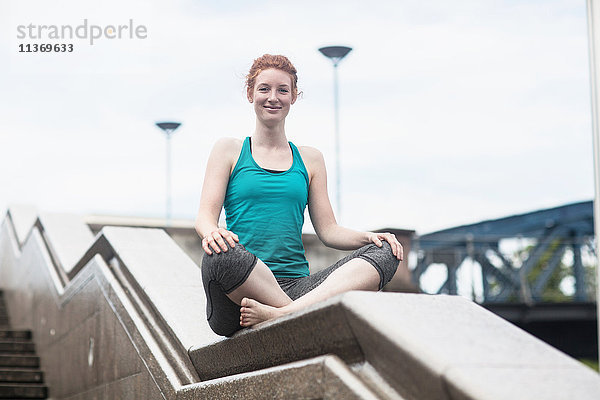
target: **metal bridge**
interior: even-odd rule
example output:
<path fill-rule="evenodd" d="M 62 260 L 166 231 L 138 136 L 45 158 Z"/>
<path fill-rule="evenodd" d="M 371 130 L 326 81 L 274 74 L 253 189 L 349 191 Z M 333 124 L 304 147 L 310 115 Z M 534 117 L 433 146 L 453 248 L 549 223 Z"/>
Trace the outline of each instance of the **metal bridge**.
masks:
<path fill-rule="evenodd" d="M 457 294 L 457 270 L 467 258 L 477 262 L 481 267 L 482 282 L 484 303 L 515 301 L 530 304 L 541 301 L 543 292 L 565 253 L 569 249 L 573 254 L 573 274 L 575 281 L 574 301 L 588 301 L 593 299 L 586 293 L 586 278 L 582 258 L 582 248 L 593 252 L 593 205 L 591 200 L 538 211 L 446 229 L 420 236 L 416 242 L 416 248 L 419 259 L 413 274 L 416 283 L 432 264 L 444 264 L 447 269 L 447 279 L 437 293 Z M 522 238 L 535 239 L 536 243 L 529 253 L 527 258 L 517 265 L 498 250 L 500 241 L 509 238 Z M 529 276 L 540 262 L 545 262 L 541 272 L 533 279 Z"/>
<path fill-rule="evenodd" d="M 414 243 L 418 258 L 417 264 L 412 273 L 413 281 L 418 285 L 424 273 L 434 264 L 443 264 L 447 271 L 447 278 L 436 293 L 458 294 L 457 271 L 466 260 L 475 261 L 481 268 L 482 305 L 574 357 L 583 358 L 596 358 L 598 353 L 594 282 L 590 278 L 593 274 L 586 274 L 583 258 L 594 255 L 593 201 L 586 201 L 442 230 L 420 236 Z M 550 301 L 543 295 L 557 270 L 566 266 L 560 264 L 566 252 L 570 253 L 570 272 L 574 281 L 574 293 L 570 296 L 565 296 L 560 303 Z M 508 256 L 500 251 L 500 243 L 503 239 L 526 238 L 533 244 L 521 259 Z"/>

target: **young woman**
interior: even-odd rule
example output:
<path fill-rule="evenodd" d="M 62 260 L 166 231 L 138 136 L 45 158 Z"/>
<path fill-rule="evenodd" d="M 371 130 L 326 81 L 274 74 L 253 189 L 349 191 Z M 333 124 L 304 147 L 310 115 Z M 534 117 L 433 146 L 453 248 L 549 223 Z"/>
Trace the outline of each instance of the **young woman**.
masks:
<path fill-rule="evenodd" d="M 216 143 L 208 160 L 196 225 L 205 253 L 202 265 L 202 277 L 207 299 L 207 316 L 210 327 L 219 335 L 230 336 L 238 330 L 303 308 L 349 290 L 380 290 L 393 276 L 403 255 L 402 247 L 393 234 L 354 231 L 337 224 L 327 193 L 327 176 L 323 156 L 317 149 L 306 146 L 297 147 L 286 138 L 285 119 L 298 96 L 297 71 L 285 56 L 265 54 L 254 62 L 246 78 L 248 101 L 254 106 L 256 125 L 252 136 L 244 139 L 223 138 Z M 301 238 L 304 211 L 307 206 L 316 233 L 325 245 L 338 249 L 356 251 L 329 267 L 310 276 Z M 222 206 L 225 208 L 227 228 L 217 227 Z"/>

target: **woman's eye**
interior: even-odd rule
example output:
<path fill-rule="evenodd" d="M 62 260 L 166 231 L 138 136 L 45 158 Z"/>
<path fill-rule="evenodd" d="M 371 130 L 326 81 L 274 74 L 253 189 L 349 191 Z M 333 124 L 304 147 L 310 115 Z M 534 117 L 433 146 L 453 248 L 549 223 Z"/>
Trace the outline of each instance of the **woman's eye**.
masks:
<path fill-rule="evenodd" d="M 280 92 L 284 93 L 288 93 L 289 91 L 286 89 L 280 89 Z"/>
<path fill-rule="evenodd" d="M 264 88 L 259 88 L 258 91 L 261 92 L 266 92 L 267 90 L 267 88 L 263 87 Z"/>

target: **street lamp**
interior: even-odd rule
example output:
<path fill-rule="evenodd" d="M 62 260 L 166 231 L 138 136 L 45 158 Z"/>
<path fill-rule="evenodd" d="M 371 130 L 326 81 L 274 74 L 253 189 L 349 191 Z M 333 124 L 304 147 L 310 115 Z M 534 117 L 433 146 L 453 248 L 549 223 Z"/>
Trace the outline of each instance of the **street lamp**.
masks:
<path fill-rule="evenodd" d="M 170 226 L 171 214 L 171 149 L 170 142 L 171 134 L 182 124 L 175 122 L 157 122 L 156 125 L 165 132 L 167 145 L 166 148 L 166 227 Z"/>
<path fill-rule="evenodd" d="M 600 90 L 599 84 L 600 76 L 600 8 L 597 0 L 587 0 L 588 43 L 590 67 L 592 118 L 593 152 L 594 164 L 595 197 L 594 204 L 594 217 L 596 248 L 596 293 L 597 313 L 598 337 L 598 344 L 600 349 L 600 100 L 599 102 Z"/>
<path fill-rule="evenodd" d="M 338 92 L 338 80 L 337 67 L 340 62 L 353 48 L 342 46 L 329 46 L 320 48 L 319 51 L 333 62 L 334 72 L 334 114 L 335 136 L 336 168 L 336 202 L 338 218 L 341 221 L 341 210 L 340 187 L 341 178 L 340 169 L 340 151 L 339 128 L 339 115 Z"/>

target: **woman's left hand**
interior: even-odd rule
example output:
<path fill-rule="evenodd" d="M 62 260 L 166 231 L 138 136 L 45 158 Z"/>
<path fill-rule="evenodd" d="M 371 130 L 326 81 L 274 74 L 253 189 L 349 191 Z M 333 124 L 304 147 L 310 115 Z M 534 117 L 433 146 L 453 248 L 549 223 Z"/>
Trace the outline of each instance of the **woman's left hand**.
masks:
<path fill-rule="evenodd" d="M 384 233 L 367 232 L 369 241 L 375 244 L 379 247 L 383 246 L 382 240 L 386 241 L 390 244 L 392 251 L 394 255 L 399 260 L 403 261 L 403 248 L 400 242 L 399 242 L 394 234 L 388 232 Z"/>

